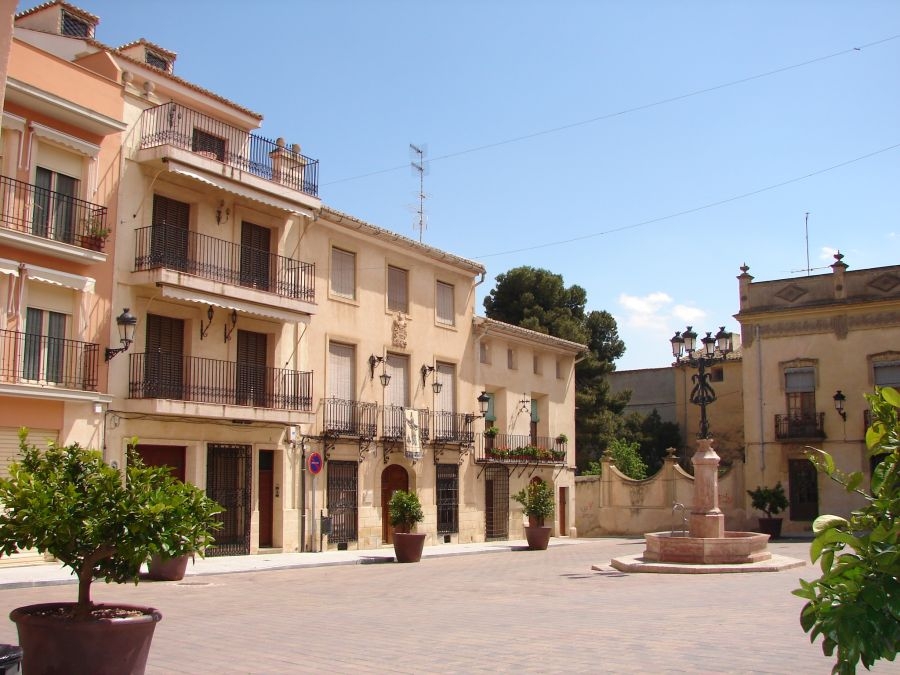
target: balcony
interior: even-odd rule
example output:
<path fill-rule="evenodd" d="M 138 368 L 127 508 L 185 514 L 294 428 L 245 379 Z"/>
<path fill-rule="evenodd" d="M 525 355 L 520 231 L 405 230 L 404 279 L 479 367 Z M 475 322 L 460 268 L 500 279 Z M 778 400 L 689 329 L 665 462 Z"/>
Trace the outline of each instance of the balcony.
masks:
<path fill-rule="evenodd" d="M 804 415 L 775 415 L 775 435 L 778 440 L 795 439 L 825 439 L 824 426 L 824 412 Z"/>
<path fill-rule="evenodd" d="M 181 354 L 162 352 L 130 354 L 129 399 L 167 399 L 224 405 L 248 406 L 267 409 L 309 412 L 312 408 L 312 373 L 204 358 L 185 356 Z"/>
<path fill-rule="evenodd" d="M 75 197 L 0 175 L 0 228 L 19 235 L 30 235 L 44 240 L 49 244 L 67 244 L 91 251 L 103 252 L 109 232 L 107 225 L 107 208 Z"/>
<path fill-rule="evenodd" d="M 476 451 L 476 462 L 486 463 L 539 464 L 564 465 L 566 460 L 567 452 L 567 444 L 550 437 L 533 437 L 529 435 L 498 434 L 494 437 L 484 434 L 484 446 Z"/>
<path fill-rule="evenodd" d="M 299 153 L 297 148 L 288 149 L 282 140 L 274 142 L 232 126 L 184 106 L 171 102 L 143 111 L 140 122 L 140 149 L 169 146 L 189 151 L 200 157 L 217 161 L 275 184 L 282 185 L 315 198 L 318 193 L 317 176 L 318 162 Z"/>
<path fill-rule="evenodd" d="M 100 348 L 98 344 L 6 330 L 0 330 L 0 383 L 34 385 L 38 387 L 55 387 L 85 391 L 97 391 L 98 373 Z"/>
<path fill-rule="evenodd" d="M 463 444 L 470 445 L 474 443 L 474 436 L 473 423 L 476 418 L 472 413 L 456 413 L 444 411 L 434 411 L 433 416 L 433 439 L 434 443 L 451 444 Z"/>
<path fill-rule="evenodd" d="M 386 440 L 393 440 L 397 441 L 405 439 L 405 407 L 390 405 L 382 408 L 382 432 L 381 437 Z M 430 435 L 430 413 L 428 409 L 419 409 L 418 421 L 420 434 L 420 438 L 422 443 L 428 442 Z"/>
<path fill-rule="evenodd" d="M 340 399 L 332 397 L 324 400 L 323 434 L 329 436 L 336 436 L 371 439 L 376 436 L 377 405 L 373 403 Z"/>
<path fill-rule="evenodd" d="M 161 268 L 182 272 L 208 280 L 254 289 L 284 297 L 313 303 L 315 299 L 315 265 L 204 235 L 171 225 L 153 225 L 136 230 L 135 261 L 135 272 Z"/>

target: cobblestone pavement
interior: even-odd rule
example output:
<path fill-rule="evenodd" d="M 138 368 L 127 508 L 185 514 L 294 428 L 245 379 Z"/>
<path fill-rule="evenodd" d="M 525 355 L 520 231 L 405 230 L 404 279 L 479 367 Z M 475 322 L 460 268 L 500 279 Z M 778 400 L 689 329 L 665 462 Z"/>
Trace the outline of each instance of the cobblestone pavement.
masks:
<path fill-rule="evenodd" d="M 192 577 L 184 581 L 120 586 L 95 583 L 94 601 L 117 601 L 153 605 L 162 611 L 149 657 L 147 674 L 192 673 L 493 673 L 497 672 L 684 673 L 828 673 L 832 663 L 799 627 L 798 616 L 803 601 L 790 594 L 800 578 L 813 578 L 819 569 L 810 565 L 782 572 L 720 575 L 623 574 L 608 567 L 592 572 L 591 565 L 643 550 L 643 539 L 559 540 L 546 552 L 512 550 L 499 553 L 433 557 L 413 565 L 380 564 L 281 569 Z M 0 589 L 0 613 L 5 616 L 16 605 L 75 598 L 73 585 Z M 770 547 L 773 552 L 807 560 L 808 542 L 777 542 Z M 0 643 L 16 643 L 14 624 L 0 621 Z M 899 673 L 898 663 L 877 665 L 875 673 Z"/>

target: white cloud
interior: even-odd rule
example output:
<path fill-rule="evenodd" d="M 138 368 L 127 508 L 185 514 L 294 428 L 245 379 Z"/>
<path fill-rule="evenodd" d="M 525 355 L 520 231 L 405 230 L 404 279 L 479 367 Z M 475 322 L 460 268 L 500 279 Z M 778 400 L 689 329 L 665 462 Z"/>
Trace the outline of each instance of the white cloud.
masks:
<path fill-rule="evenodd" d="M 661 308 L 672 302 L 672 298 L 664 292 L 654 292 L 642 297 L 628 295 L 623 293 L 619 297 L 619 304 L 623 306 L 629 313 L 644 314 L 649 314 L 658 312 Z"/>
<path fill-rule="evenodd" d="M 820 260 L 825 261 L 830 263 L 834 261 L 834 256 L 839 250 L 829 247 L 822 247 L 820 254 Z"/>
<path fill-rule="evenodd" d="M 694 307 L 678 304 L 673 307 L 671 311 L 671 315 L 687 323 L 694 323 L 708 316 L 704 310 Z"/>

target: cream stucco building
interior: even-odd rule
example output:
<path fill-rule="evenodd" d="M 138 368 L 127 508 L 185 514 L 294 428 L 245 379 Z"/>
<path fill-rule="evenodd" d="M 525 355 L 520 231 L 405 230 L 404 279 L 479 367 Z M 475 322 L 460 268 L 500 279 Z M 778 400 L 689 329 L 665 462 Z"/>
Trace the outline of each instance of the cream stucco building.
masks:
<path fill-rule="evenodd" d="M 98 355 L 98 386 L 70 416 L 93 431 L 87 438 L 59 435 L 103 448 L 106 460 L 124 466 L 132 439 L 146 462 L 167 464 L 183 479 L 195 483 L 225 507 L 224 525 L 211 554 L 244 554 L 267 550 L 316 550 L 321 546 L 370 548 L 390 542 L 386 503 L 394 489 L 416 490 L 427 516 L 420 527 L 432 544 L 522 537 L 523 517 L 510 495 L 533 479 L 551 482 L 558 502 L 555 535 L 574 536 L 574 365 L 584 346 L 475 316 L 476 289 L 487 273 L 482 264 L 433 248 L 324 205 L 318 192 L 318 163 L 293 142 L 258 134 L 263 116 L 175 75 L 176 53 L 143 38 L 114 49 L 94 39 L 97 18 L 64 2 L 50 2 L 17 16 L 16 44 L 62 70 L 76 71 L 99 92 L 105 126 L 94 120 L 85 141 L 112 144 L 106 161 L 83 162 L 85 175 L 105 178 L 102 205 L 116 205 L 104 254 L 78 252 L 86 261 L 62 261 L 67 273 L 96 281 L 73 300 L 73 314 L 91 313 L 73 332 L 92 336 Z M 120 344 L 114 318 L 127 308 L 136 321 L 133 341 Z M 20 146 L 11 145 L 4 166 L 15 166 Z"/>

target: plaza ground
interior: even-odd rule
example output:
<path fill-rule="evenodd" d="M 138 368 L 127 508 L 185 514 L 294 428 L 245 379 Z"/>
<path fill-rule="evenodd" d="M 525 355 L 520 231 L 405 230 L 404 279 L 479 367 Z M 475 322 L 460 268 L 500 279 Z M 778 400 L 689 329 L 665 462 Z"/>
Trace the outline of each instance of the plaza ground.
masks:
<path fill-rule="evenodd" d="M 799 627 L 798 619 L 802 600 L 790 594 L 800 580 L 816 577 L 819 568 L 809 565 L 781 572 L 711 575 L 622 574 L 607 565 L 611 558 L 643 551 L 642 538 L 554 539 L 548 552 L 522 551 L 517 542 L 428 548 L 430 555 L 418 564 L 351 564 L 390 556 L 390 549 L 360 553 L 275 555 L 200 561 L 184 581 L 121 586 L 94 583 L 94 600 L 152 605 L 163 611 L 150 652 L 147 673 L 474 673 L 485 672 L 700 673 L 829 673 L 832 663 Z M 50 580 L 29 588 L 11 581 L 13 569 L 0 569 L 0 615 L 24 604 L 75 598 L 75 587 Z M 772 553 L 808 560 L 809 541 L 784 541 L 771 544 Z M 1 621 L 0 643 L 16 643 L 16 632 L 11 621 Z M 900 663 L 880 663 L 875 673 L 899 673 Z M 272 567 L 239 572 L 242 565 Z M 298 566 L 274 568 L 293 558 Z"/>

